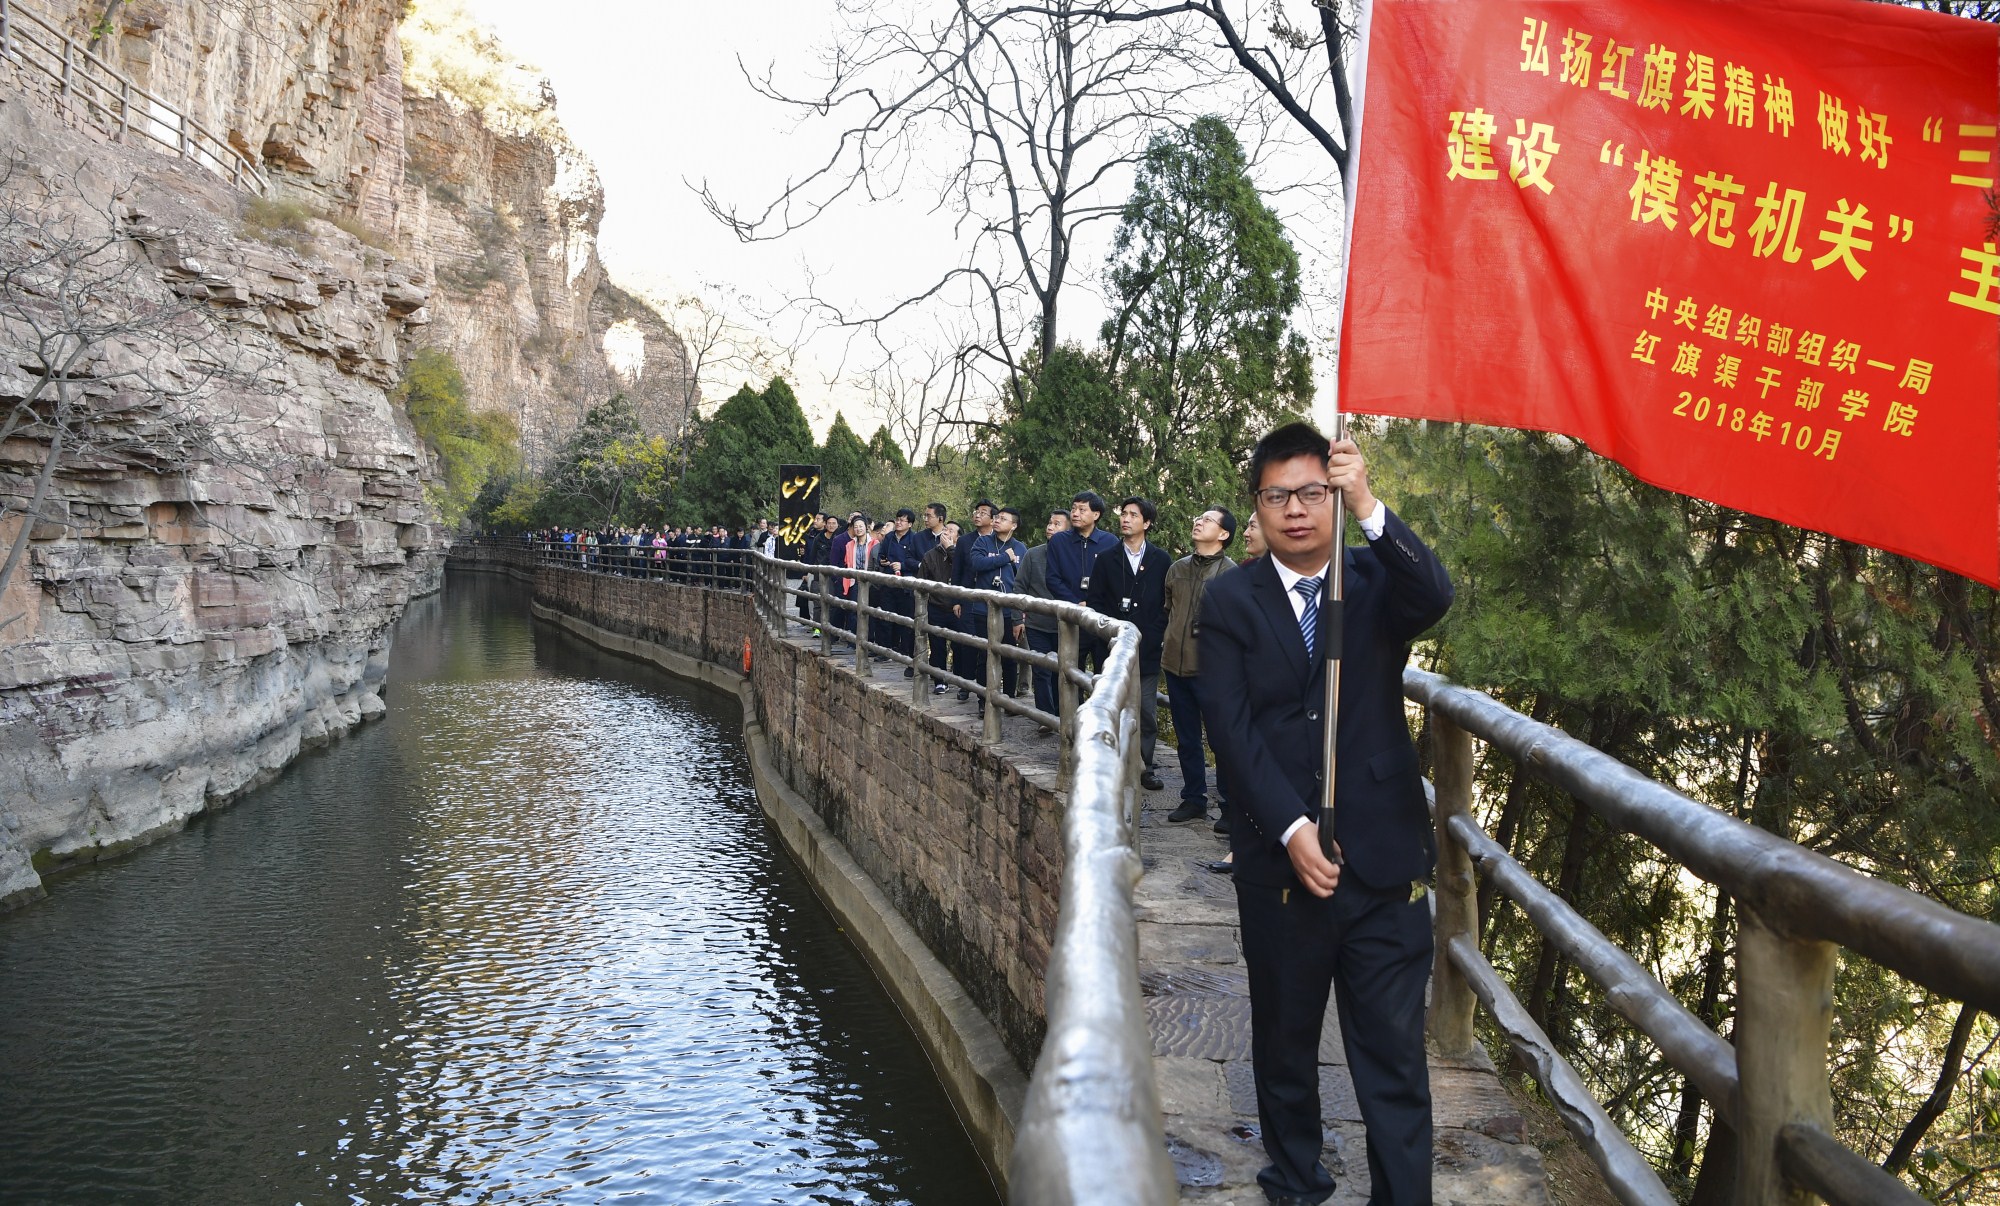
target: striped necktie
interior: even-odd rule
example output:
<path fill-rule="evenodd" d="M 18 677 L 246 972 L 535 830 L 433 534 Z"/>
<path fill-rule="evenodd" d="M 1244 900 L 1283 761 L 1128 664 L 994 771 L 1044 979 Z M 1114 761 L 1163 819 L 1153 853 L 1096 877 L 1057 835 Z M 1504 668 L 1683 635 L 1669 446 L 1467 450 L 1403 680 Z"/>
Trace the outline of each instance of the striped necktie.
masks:
<path fill-rule="evenodd" d="M 1305 600 L 1299 619 L 1301 632 L 1307 652 L 1309 669 L 1314 655 L 1319 613 L 1318 596 L 1322 582 L 1317 578 L 1302 578 L 1295 585 L 1294 590 Z"/>

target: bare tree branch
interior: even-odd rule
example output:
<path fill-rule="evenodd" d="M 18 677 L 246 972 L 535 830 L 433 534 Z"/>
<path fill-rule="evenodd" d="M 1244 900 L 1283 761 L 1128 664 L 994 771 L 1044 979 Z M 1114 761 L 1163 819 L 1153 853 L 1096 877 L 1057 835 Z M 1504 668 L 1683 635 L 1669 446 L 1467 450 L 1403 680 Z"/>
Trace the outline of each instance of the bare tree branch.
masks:
<path fill-rule="evenodd" d="M 826 76 L 817 89 L 796 93 L 745 72 L 759 94 L 799 112 L 803 125 L 829 119 L 842 123 L 828 155 L 763 206 L 745 211 L 723 201 L 708 181 L 694 186 L 711 213 L 745 241 L 779 238 L 819 219 L 842 201 L 891 198 L 928 172 L 932 212 L 952 214 L 966 250 L 957 263 L 899 301 L 863 309 L 812 296 L 800 303 L 833 326 L 876 329 L 931 304 L 973 304 L 986 314 L 985 334 L 952 350 L 959 363 L 987 362 L 1016 397 L 1024 387 L 1026 364 L 1056 347 L 1064 290 L 1075 282 L 1078 233 L 1118 213 L 1129 172 L 1155 131 L 1239 99 L 1195 64 L 1208 53 L 1182 29 L 1163 24 L 1115 29 L 1102 19 L 1105 5 L 1075 0 L 1007 4 L 988 0 L 958 0 L 941 16 L 879 0 L 842 0 L 847 27 L 824 61 Z"/>
<path fill-rule="evenodd" d="M 252 456 L 246 438 L 261 422 L 217 403 L 219 396 L 275 395 L 278 386 L 266 379 L 269 361 L 258 361 L 227 336 L 225 311 L 207 303 L 205 287 L 186 270 L 163 270 L 148 257 L 147 243 L 171 241 L 172 232 L 134 228 L 116 191 L 93 202 L 72 177 L 44 173 L 17 154 L 0 167 L 0 531 L 14 525 L 0 573 L 0 598 L 18 574 L 39 525 L 71 526 L 67 508 L 51 501 L 60 478 L 135 472 L 184 479 L 199 464 L 218 468 L 275 489 L 301 489 L 303 476 L 269 455 Z M 177 280 L 202 301 L 172 291 Z M 0 615 L 1 631 L 23 614 Z"/>

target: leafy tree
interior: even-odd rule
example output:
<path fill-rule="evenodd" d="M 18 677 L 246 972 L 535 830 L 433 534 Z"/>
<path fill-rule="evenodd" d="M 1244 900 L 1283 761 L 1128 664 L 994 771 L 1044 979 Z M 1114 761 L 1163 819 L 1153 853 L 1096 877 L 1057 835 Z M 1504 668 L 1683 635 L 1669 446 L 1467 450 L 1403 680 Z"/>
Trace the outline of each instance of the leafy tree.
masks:
<path fill-rule="evenodd" d="M 1305 409 L 1312 395 L 1310 357 L 1288 317 L 1300 298 L 1298 257 L 1249 178 L 1243 150 L 1224 121 L 1204 116 L 1184 129 L 1152 140 L 1123 210 L 1107 271 L 1115 308 L 1103 329 L 1101 350 L 1062 345 L 1031 369 L 1029 389 L 1005 411 L 993 441 L 1004 496 L 1027 511 L 1063 506 L 1077 489 L 1094 488 L 1111 500 L 1133 492 L 1153 498 L 1161 507 L 1155 542 L 1178 549 L 1195 514 L 1214 504 L 1238 505 L 1243 494 L 1237 469 L 1260 432 Z"/>
<path fill-rule="evenodd" d="M 1019 406 L 1011 408 L 995 439 L 996 483 L 1002 500 L 1021 508 L 1024 518 L 1059 507 L 1066 508 L 1073 493 L 1086 489 L 1113 493 L 1123 463 L 1102 434 L 1123 424 L 1125 403 L 1112 380 L 1103 354 L 1068 344 L 1059 345 L 1045 363 L 1034 365 L 1030 386 Z"/>
<path fill-rule="evenodd" d="M 759 516 L 775 514 L 780 464 L 811 462 L 818 453 L 808 423 L 793 391 L 782 378 L 775 378 L 761 393 L 746 384 L 702 424 L 686 476 L 670 503 L 669 516 L 677 522 L 722 523 L 738 527 Z"/>
<path fill-rule="evenodd" d="M 769 416 L 769 426 L 759 434 L 774 451 L 772 482 L 768 489 L 775 496 L 775 465 L 779 463 L 802 463 L 811 455 L 815 447 L 809 423 L 791 386 L 781 377 L 774 377 L 764 391 L 763 396 Z"/>
<path fill-rule="evenodd" d="M 843 414 L 837 412 L 818 454 L 822 474 L 827 484 L 843 488 L 851 488 L 859 483 L 868 472 L 869 449 L 848 424 Z"/>
<path fill-rule="evenodd" d="M 621 393 L 590 409 L 577 429 L 562 443 L 544 477 L 536 514 L 539 523 L 581 527 L 596 527 L 616 522 L 634 478 L 634 467 L 611 453 L 615 445 L 643 440 L 639 421 L 628 398 Z"/>
<path fill-rule="evenodd" d="M 910 467 L 908 458 L 884 424 L 879 426 L 867 445 L 868 455 L 876 466 L 905 471 Z"/>
<path fill-rule="evenodd" d="M 939 446 L 925 465 L 897 467 L 883 462 L 872 462 L 870 472 L 852 488 L 829 487 L 823 497 L 822 510 L 841 515 L 857 510 L 877 518 L 890 518 L 898 508 L 907 506 L 921 514 L 921 507 L 934 500 L 945 503 L 953 519 L 968 519 L 971 502 L 977 497 L 1000 494 L 994 489 L 991 469 L 978 454 L 947 446 Z"/>
<path fill-rule="evenodd" d="M 675 471 L 678 462 L 677 445 L 662 435 L 629 437 L 608 445 L 598 457 L 595 470 L 603 479 L 620 481 L 624 488 L 616 516 L 621 524 L 657 525 L 665 520 L 673 491 Z"/>
<path fill-rule="evenodd" d="M 512 417 L 500 412 L 472 412 L 463 376 L 450 354 L 437 348 L 418 351 L 393 395 L 409 415 L 419 436 L 438 457 L 439 479 L 426 483 L 426 497 L 443 522 L 454 525 L 467 518 L 488 481 L 507 479 L 519 463 L 519 434 Z"/>
<path fill-rule="evenodd" d="M 492 509 L 488 518 L 491 525 L 504 531 L 517 531 L 538 528 L 550 522 L 545 516 L 541 501 L 546 490 L 540 477 L 523 477 L 512 482 L 500 502 Z"/>
<path fill-rule="evenodd" d="M 1156 136 L 1142 161 L 1132 195 L 1122 211 L 1108 270 L 1115 308 L 1103 327 L 1109 371 L 1130 403 L 1110 433 L 1115 453 L 1133 485 L 1145 483 L 1168 504 L 1176 535 L 1199 508 L 1237 494 L 1235 469 L 1257 436 L 1285 415 L 1305 410 L 1312 395 L 1310 358 L 1303 338 L 1290 327 L 1289 316 L 1300 300 L 1300 263 L 1275 213 L 1264 204 L 1248 175 L 1246 156 L 1228 124 L 1209 115 L 1174 133 Z"/>

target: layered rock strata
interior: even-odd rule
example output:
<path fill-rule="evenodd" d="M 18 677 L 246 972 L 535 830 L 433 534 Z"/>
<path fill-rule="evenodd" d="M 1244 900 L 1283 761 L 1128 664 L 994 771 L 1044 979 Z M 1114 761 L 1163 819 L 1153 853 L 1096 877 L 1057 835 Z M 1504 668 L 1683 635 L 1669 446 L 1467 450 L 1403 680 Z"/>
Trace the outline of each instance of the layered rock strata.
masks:
<path fill-rule="evenodd" d="M 422 342 L 451 352 L 464 373 L 473 407 L 514 415 L 530 465 L 538 467 L 591 406 L 623 392 L 650 434 L 676 434 L 699 400 L 684 343 L 658 313 L 611 283 L 596 251 L 605 198 L 595 167 L 556 120 L 554 91 L 530 69 L 516 64 L 455 0 L 124 0 L 103 27 L 104 0 L 46 0 L 39 6 L 83 41 L 97 27 L 94 52 L 243 152 L 272 180 L 275 193 L 360 222 L 432 287 L 433 325 Z"/>
<path fill-rule="evenodd" d="M 74 369 L 83 456 L 62 458 L 0 608 L 0 905 L 36 897 L 46 871 L 127 849 L 266 779 L 304 748 L 380 711 L 390 626 L 412 594 L 434 588 L 443 558 L 422 501 L 423 450 L 390 396 L 406 346 L 425 321 L 425 291 L 404 265 L 325 223 L 310 228 L 311 254 L 243 237 L 238 195 L 217 178 L 174 159 L 106 145 L 47 117 L 0 73 L 0 146 L 14 166 L 3 197 L 50 238 L 100 221 L 115 250 L 79 271 L 99 292 L 82 316 L 136 316 Z M 12 547 L 50 448 L 47 422 L 22 427 L 0 449 L 0 550 Z M 31 340 L 19 322 L 0 322 L 0 417 L 13 412 L 37 381 Z M 57 317 L 41 297 L 14 297 L 6 313 Z"/>
<path fill-rule="evenodd" d="M 302 749 L 378 711 L 390 626 L 407 599 L 437 582 L 442 541 L 423 510 L 424 453 L 389 394 L 416 347 L 443 347 L 462 365 L 474 407 L 514 414 L 531 464 L 544 460 L 589 406 L 624 392 L 652 432 L 675 433 L 697 404 L 684 347 L 660 316 L 610 283 L 595 246 L 605 199 L 595 169 L 555 121 L 553 94 L 474 29 L 457 0 L 37 0 L 29 6 L 133 83 L 236 147 L 270 183 L 262 202 L 140 140 L 116 146 L 117 115 L 65 95 L 49 78 L 0 61 L 0 157 L 33 169 L 13 182 L 33 189 L 75 181 L 78 200 L 106 204 L 143 268 L 129 282 L 140 305 L 191 298 L 224 328 L 222 359 L 256 364 L 264 385 L 204 400 L 205 415 L 234 451 L 178 474 L 143 458 L 64 467 L 33 531 L 27 557 L 0 595 L 0 907 L 40 894 L 42 872 L 130 847 L 263 780 Z M 0 447 L 0 561 L 18 527 L 48 440 L 30 429 Z M 27 357 L 0 363 L 0 417 L 25 393 Z M 172 359 L 171 341 L 140 341 L 117 355 Z"/>

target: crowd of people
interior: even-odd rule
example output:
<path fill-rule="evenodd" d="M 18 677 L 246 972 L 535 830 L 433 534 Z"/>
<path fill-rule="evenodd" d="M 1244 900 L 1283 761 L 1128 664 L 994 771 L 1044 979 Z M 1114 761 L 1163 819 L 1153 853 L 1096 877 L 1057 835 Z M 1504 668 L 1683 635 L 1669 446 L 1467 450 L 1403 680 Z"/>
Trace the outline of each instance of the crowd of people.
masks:
<path fill-rule="evenodd" d="M 1188 536 L 1192 552 L 1176 560 L 1152 540 L 1157 506 L 1143 496 L 1126 497 L 1113 508 L 1095 491 L 1083 490 L 1063 509 L 1040 516 L 1042 539 L 1032 545 L 1021 510 L 981 498 L 970 508 L 970 531 L 939 501 L 880 520 L 859 512 L 816 515 L 796 556 L 806 564 L 859 569 L 964 588 L 1075 603 L 1134 624 L 1140 634 L 1142 787 L 1163 790 L 1156 763 L 1158 701 L 1164 684 L 1182 780 L 1180 805 L 1167 818 L 1174 823 L 1200 822 L 1209 816 L 1208 750 L 1204 742 L 1197 633 L 1203 587 L 1224 570 L 1265 554 L 1256 516 L 1249 517 L 1237 554 L 1238 518 L 1225 506 L 1210 507 L 1195 518 Z M 553 528 L 526 534 L 560 560 L 598 572 L 679 579 L 747 578 L 747 567 L 704 555 L 713 550 L 751 550 L 775 557 L 783 552 L 776 521 L 759 520 L 753 529 L 712 526 Z M 986 650 L 945 635 L 953 631 L 983 640 L 990 620 L 983 600 L 930 595 L 926 611 L 929 664 L 971 684 L 986 681 Z M 856 578 L 836 576 L 826 588 L 841 601 L 822 616 L 810 590 L 799 595 L 798 614 L 809 625 L 829 624 L 844 643 L 864 635 L 873 646 L 914 658 L 915 626 L 870 621 L 857 633 Z M 1005 608 L 1001 625 L 1003 643 L 1047 655 L 1057 649 L 1057 619 L 1039 611 Z M 1036 709 L 1055 716 L 1058 706 L 1055 672 L 1004 658 L 1000 687 L 1011 697 L 1032 693 Z M 898 616 L 913 618 L 917 591 L 875 590 L 870 605 Z M 1218 790 L 1215 832 L 1227 835 L 1231 824 L 1227 796 Z M 1081 654 L 1088 668 L 1103 658 L 1103 646 L 1086 642 Z M 931 689 L 940 696 L 953 689 L 940 681 Z M 957 699 L 970 699 L 970 688 L 959 687 Z"/>
<path fill-rule="evenodd" d="M 1042 539 L 1028 543 L 1029 522 L 1019 509 L 981 498 L 970 507 L 969 528 L 940 501 L 881 520 L 861 513 L 817 516 L 799 558 L 806 564 L 858 569 L 966 588 L 1079 604 L 1134 624 L 1140 635 L 1142 787 L 1163 790 L 1156 763 L 1157 702 L 1164 679 L 1182 780 L 1180 805 L 1168 816 L 1173 823 L 1201 822 L 1209 816 L 1208 756 L 1204 743 L 1196 634 L 1203 587 L 1221 571 L 1264 555 L 1264 544 L 1254 515 L 1245 527 L 1239 560 L 1231 560 L 1239 520 L 1220 505 L 1204 510 L 1190 526 L 1191 552 L 1177 560 L 1152 539 L 1158 508 L 1146 497 L 1129 496 L 1113 507 L 1094 491 L 1082 490 L 1065 509 L 1036 516 Z M 926 607 L 929 664 L 971 683 L 986 681 L 986 649 L 949 638 L 949 631 L 984 639 L 991 623 L 984 601 L 931 594 Z M 1000 626 L 1003 643 L 1048 655 L 1057 651 L 1056 617 L 1036 610 L 1004 608 Z M 818 617 L 814 598 L 801 594 L 797 609 L 805 622 L 829 624 L 851 642 L 856 634 L 855 578 L 834 577 L 828 586 L 841 600 Z M 1001 690 L 1013 697 L 1032 691 L 1036 709 L 1054 716 L 1058 706 L 1055 672 L 1038 666 L 1025 675 L 1012 657 L 1001 665 Z M 912 658 L 916 633 L 913 624 L 872 624 L 860 632 L 873 644 Z M 898 616 L 914 617 L 916 591 L 893 589 L 873 591 L 869 604 Z M 1228 834 L 1231 823 L 1226 795 L 1218 794 L 1215 832 Z M 1102 647 L 1081 650 L 1087 667 L 1102 656 Z M 931 690 L 940 695 L 952 689 L 940 681 Z M 956 695 L 966 701 L 972 692 L 961 686 Z"/>
<path fill-rule="evenodd" d="M 543 544 L 554 558 L 583 568 L 631 576 L 669 576 L 682 579 L 698 573 L 707 577 L 726 564 L 731 571 L 729 577 L 748 580 L 739 566 L 705 555 L 707 551 L 720 549 L 753 550 L 776 556 L 779 547 L 774 523 L 761 519 L 755 528 L 730 530 L 719 524 L 706 528 L 691 525 L 660 528 L 608 527 L 595 530 L 554 527 L 524 534 L 522 539 Z"/>

